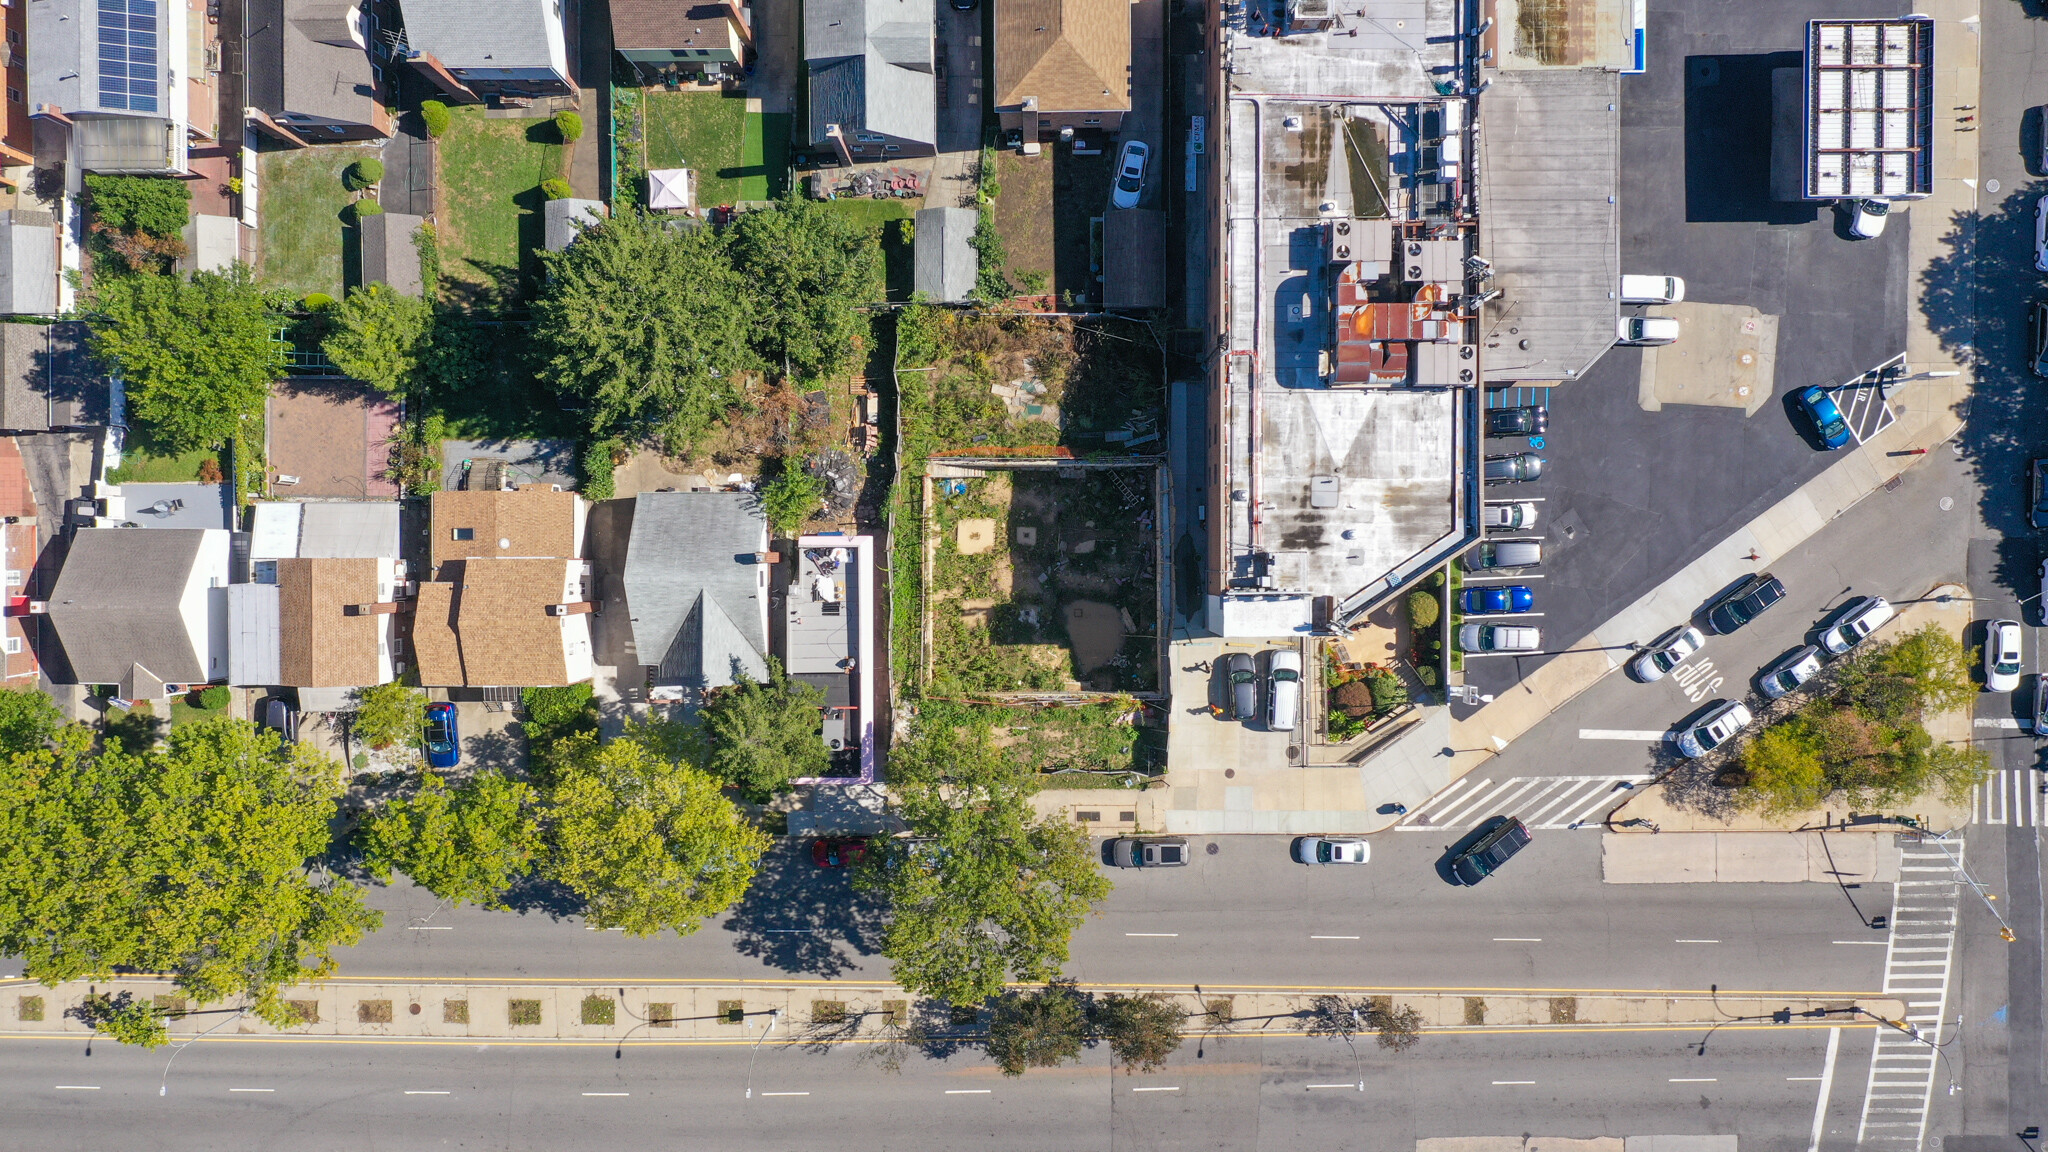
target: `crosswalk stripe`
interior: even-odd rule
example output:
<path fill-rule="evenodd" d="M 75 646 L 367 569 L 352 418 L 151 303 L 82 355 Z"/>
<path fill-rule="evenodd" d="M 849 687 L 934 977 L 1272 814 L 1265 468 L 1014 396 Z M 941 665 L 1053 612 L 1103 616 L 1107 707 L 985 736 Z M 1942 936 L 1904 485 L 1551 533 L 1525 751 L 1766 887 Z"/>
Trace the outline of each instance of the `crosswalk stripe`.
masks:
<path fill-rule="evenodd" d="M 1959 887 L 1949 882 L 1938 891 L 1896 887 L 1882 986 L 1884 993 L 1915 995 L 1905 1003 L 1915 1013 L 1906 1019 L 1918 1028 L 1920 1039 L 1888 1029 L 1875 1032 L 1857 1142 L 1907 1141 L 1909 1137 L 1890 1130 L 1910 1129 L 1913 1148 L 1924 1143 L 1935 1077 L 1940 1070 L 1935 1045 L 1940 1045 L 1953 954 Z M 1965 845 L 1955 841 L 1950 849 L 1936 852 L 1948 870 L 1959 869 Z M 1973 797 L 1973 811 L 1999 812 L 1990 796 Z M 1935 859 L 1925 854 L 1905 853 L 1907 859 Z M 1926 930 L 1950 926 L 1949 932 Z M 2024 817 L 2024 806 L 2015 808 Z"/>
<path fill-rule="evenodd" d="M 2004 769 L 1993 773 L 1974 787 L 1972 792 L 1971 819 L 1973 823 L 2034 827 L 2042 825 L 2042 803 L 2037 782 L 2039 778 L 2033 769 Z"/>
<path fill-rule="evenodd" d="M 1641 786 L 1653 778 L 1645 774 L 1512 777 L 1458 780 L 1395 826 L 1401 831 L 1428 831 L 1461 828 L 1497 814 L 1515 815 L 1533 829 L 1564 829 L 1599 821 L 1608 809 L 1626 800 L 1627 790 L 1620 785 Z"/>

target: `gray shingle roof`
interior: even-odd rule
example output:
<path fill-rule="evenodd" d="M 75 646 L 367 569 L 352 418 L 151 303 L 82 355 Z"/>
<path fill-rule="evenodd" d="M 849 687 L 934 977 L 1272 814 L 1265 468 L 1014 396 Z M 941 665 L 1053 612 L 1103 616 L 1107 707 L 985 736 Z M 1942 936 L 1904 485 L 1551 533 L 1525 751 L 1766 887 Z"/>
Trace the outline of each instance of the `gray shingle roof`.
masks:
<path fill-rule="evenodd" d="M 54 216 L 39 210 L 18 209 L 0 212 L 0 314 L 41 316 L 54 315 L 58 310 Z"/>
<path fill-rule="evenodd" d="M 48 614 L 79 683 L 120 683 L 137 663 L 168 683 L 202 682 L 209 677 L 179 610 L 192 569 L 198 561 L 206 532 L 200 529 L 84 529 L 76 532 L 48 602 Z"/>
<path fill-rule="evenodd" d="M 933 74 L 935 9 L 916 0 L 810 0 L 805 5 L 805 51 L 810 64 L 811 142 L 823 142 L 825 125 L 832 124 L 928 143 L 936 140 L 936 82 Z"/>
<path fill-rule="evenodd" d="M 914 264 L 914 290 L 940 302 L 958 302 L 971 298 L 976 284 L 978 267 L 977 254 L 969 243 L 977 224 L 977 212 L 964 208 L 937 207 L 921 209 L 915 216 Z"/>
<path fill-rule="evenodd" d="M 528 68 L 549 66 L 554 59 L 547 25 L 560 22 L 553 14 L 555 0 L 497 0 L 488 4 L 475 0 L 401 0 L 408 45 L 416 50 L 431 53 L 449 68 Z"/>
<path fill-rule="evenodd" d="M 659 665 L 662 681 L 704 688 L 731 683 L 736 669 L 758 679 L 765 676 L 768 646 L 762 566 L 753 562 L 753 554 L 766 549 L 769 534 L 756 497 L 748 493 L 665 492 L 638 495 L 622 579 L 636 646 L 642 664 Z"/>

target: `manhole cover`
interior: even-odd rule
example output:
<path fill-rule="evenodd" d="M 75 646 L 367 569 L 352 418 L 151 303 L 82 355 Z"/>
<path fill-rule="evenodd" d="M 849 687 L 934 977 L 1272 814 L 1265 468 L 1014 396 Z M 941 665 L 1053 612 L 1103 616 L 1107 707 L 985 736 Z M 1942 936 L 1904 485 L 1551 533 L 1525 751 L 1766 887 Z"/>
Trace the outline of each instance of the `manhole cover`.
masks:
<path fill-rule="evenodd" d="M 1939 505 L 1940 509 L 1945 512 L 1953 509 L 1954 501 L 1952 497 L 1945 497 L 1940 498 Z"/>
<path fill-rule="evenodd" d="M 1206 847 L 1206 854 L 1211 855 L 1215 855 L 1220 852 L 1220 848 L 1218 844 L 1214 842 L 1210 842 Z"/>
<path fill-rule="evenodd" d="M 1294 759 L 1300 755 L 1300 750 L 1298 746 L 1289 746 L 1287 750 L 1287 755 L 1290 760 Z"/>
<path fill-rule="evenodd" d="M 1755 362 L 1755 355 L 1751 352 L 1745 351 L 1738 354 L 1738 363 L 1744 366 L 1752 366 Z"/>
<path fill-rule="evenodd" d="M 1985 182 L 1985 191 L 1993 193 L 2000 191 L 2001 187 L 2000 181 L 1995 179 L 1990 179 Z"/>

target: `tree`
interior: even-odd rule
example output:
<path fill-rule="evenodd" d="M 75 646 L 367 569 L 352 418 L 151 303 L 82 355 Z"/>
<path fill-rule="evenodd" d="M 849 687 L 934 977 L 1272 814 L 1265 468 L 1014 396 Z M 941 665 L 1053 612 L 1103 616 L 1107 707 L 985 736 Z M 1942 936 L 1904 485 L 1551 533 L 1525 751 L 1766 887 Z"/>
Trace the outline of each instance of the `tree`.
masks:
<path fill-rule="evenodd" d="M 361 835 L 368 867 L 379 880 L 387 882 L 395 868 L 441 899 L 491 908 L 504 908 L 503 893 L 531 870 L 540 842 L 540 829 L 534 815 L 535 793 L 531 785 L 509 780 L 495 771 L 482 771 L 452 790 L 438 774 L 424 774 L 419 791 L 410 798 L 392 801 L 366 825 Z"/>
<path fill-rule="evenodd" d="M 1419 1042 L 1423 1031 L 1421 1013 L 1411 1005 L 1394 1005 L 1389 997 L 1376 997 L 1371 1000 L 1365 1021 L 1376 1033 L 1376 1040 L 1380 1047 L 1395 1051 L 1403 1051 Z"/>
<path fill-rule="evenodd" d="M 717 780 L 694 766 L 660 757 L 629 730 L 627 736 L 601 744 L 593 734 L 583 733 L 557 745 L 557 777 L 545 814 L 554 848 L 545 866 L 548 874 L 584 899 L 587 924 L 598 929 L 618 927 L 637 937 L 670 929 L 683 936 L 695 932 L 702 920 L 731 906 L 745 894 L 769 841 L 722 794 Z"/>
<path fill-rule="evenodd" d="M 1037 818 L 1029 802 L 1034 783 L 1027 774 L 1009 765 L 984 729 L 949 726 L 923 727 L 900 745 L 891 762 L 898 811 L 916 839 L 893 839 L 866 854 L 855 877 L 860 886 L 885 896 L 891 911 L 879 950 L 893 961 L 893 979 L 909 991 L 959 1004 L 978 1004 L 1000 994 L 1006 981 L 1041 981 L 1055 977 L 1068 958 L 1068 937 L 1111 886 L 1090 856 L 1084 830 L 1054 817 Z"/>
<path fill-rule="evenodd" d="M 1090 1034 L 1086 1003 L 1070 981 L 1053 981 L 1036 992 L 1007 994 L 996 1002 L 987 1040 L 987 1051 L 1007 1076 L 1020 1076 L 1030 1067 L 1055 1067 L 1064 1062 L 1078 1061 Z"/>
<path fill-rule="evenodd" d="M 116 743 L 96 752 L 82 725 L 59 730 L 50 748 L 18 753 L 0 763 L 0 951 L 21 956 L 28 976 L 49 985 L 126 970 L 168 972 L 184 992 L 203 1003 L 243 997 L 267 1020 L 288 1023 L 278 989 L 332 971 L 332 949 L 352 944 L 381 921 L 356 887 L 309 870 L 308 863 L 327 851 L 340 785 L 335 765 L 304 744 L 281 745 L 278 736 L 241 719 L 219 717 L 176 726 L 163 746 L 132 753 Z"/>
<path fill-rule="evenodd" d="M 175 178 L 113 175 L 88 173 L 84 178 L 91 211 L 96 223 L 108 228 L 163 237 L 179 237 L 187 223 L 191 196 L 189 183 Z"/>
<path fill-rule="evenodd" d="M 30 688 L 0 690 L 0 759 L 43 748 L 65 723 L 53 700 L 43 692 Z"/>
<path fill-rule="evenodd" d="M 169 1032 L 162 1013 L 157 1010 L 153 1001 L 137 999 L 132 992 L 123 991 L 119 993 L 91 993 L 66 1014 L 118 1042 L 136 1045 L 145 1049 L 153 1049 L 169 1042 Z"/>
<path fill-rule="evenodd" d="M 168 452 L 179 453 L 214 447 L 245 431 L 256 434 L 271 384 L 286 373 L 285 350 L 275 338 L 276 322 L 245 267 L 238 264 L 228 273 L 196 272 L 188 280 L 173 276 L 120 276 L 95 279 L 80 310 L 91 316 L 91 349 L 97 357 L 117 367 L 125 381 L 132 417 L 146 428 L 156 444 Z"/>
<path fill-rule="evenodd" d="M 1418 589 L 1410 594 L 1407 600 L 1407 609 L 1413 628 L 1419 631 L 1429 628 L 1437 623 L 1441 614 L 1441 606 L 1436 594 L 1428 589 Z"/>
<path fill-rule="evenodd" d="M 1913 683 L 1925 711 L 1940 712 L 1963 708 L 1974 701 L 1979 691 L 1972 679 L 1969 654 L 1955 635 L 1938 624 L 1931 623 L 1896 640 L 1882 650 L 1883 668 Z"/>
<path fill-rule="evenodd" d="M 751 328 L 754 346 L 762 361 L 803 382 L 837 374 L 856 359 L 868 325 L 861 308 L 883 296 L 882 260 L 876 234 L 823 202 L 786 198 L 776 210 L 743 213 L 732 227 L 732 257 L 741 279 L 750 286 L 756 322 Z"/>
<path fill-rule="evenodd" d="M 567 110 L 562 110 L 555 113 L 553 121 L 563 144 L 575 143 L 583 134 L 584 126 L 580 113 Z"/>
<path fill-rule="evenodd" d="M 1094 1004 L 1094 1017 L 1112 1052 L 1128 1071 L 1151 1072 L 1162 1066 L 1181 1044 L 1181 1030 L 1186 1014 L 1169 997 L 1159 993 L 1131 996 L 1111 993 L 1104 996 Z"/>
<path fill-rule="evenodd" d="M 540 185 L 541 190 L 546 199 L 551 200 L 569 199 L 574 195 L 572 186 L 566 180 L 558 178 L 551 178 L 542 181 Z"/>
<path fill-rule="evenodd" d="M 360 688 L 356 694 L 356 711 L 352 726 L 353 735 L 371 748 L 382 751 L 400 745 L 415 746 L 423 739 L 427 701 L 425 693 L 397 682 Z"/>
<path fill-rule="evenodd" d="M 373 157 L 365 157 L 352 163 L 344 170 L 343 177 L 344 186 L 351 191 L 362 190 L 378 183 L 384 176 L 385 170 L 381 160 Z"/>
<path fill-rule="evenodd" d="M 416 395 L 419 367 L 435 327 L 431 307 L 422 298 L 397 291 L 380 282 L 352 291 L 340 305 L 328 313 L 333 329 L 322 343 L 323 350 L 339 369 L 389 395 Z"/>
<path fill-rule="evenodd" d="M 1742 750 L 1742 767 L 1748 776 L 1748 803 L 1770 817 L 1818 807 L 1826 798 L 1830 790 L 1826 768 L 1802 724 L 1795 721 L 1774 725 L 1757 734 Z"/>
<path fill-rule="evenodd" d="M 577 243 L 560 253 L 541 253 L 546 280 L 533 310 L 538 377 L 551 388 L 582 403 L 594 439 L 618 433 L 657 431 L 686 446 L 698 439 L 740 399 L 734 376 L 754 362 L 748 346 L 749 329 L 772 322 L 751 305 L 749 288 L 734 270 L 723 234 L 707 228 L 676 229 L 635 211 L 583 229 Z"/>
<path fill-rule="evenodd" d="M 780 537 L 792 537 L 798 534 L 805 523 L 822 505 L 825 487 L 824 481 L 799 464 L 786 460 L 781 469 L 761 490 L 762 508 L 773 531 Z"/>
<path fill-rule="evenodd" d="M 708 770 L 757 804 L 786 789 L 791 779 L 821 776 L 829 766 L 829 753 L 822 740 L 821 713 L 825 694 L 812 685 L 787 678 L 779 661 L 770 659 L 767 680 L 759 683 L 743 673 L 737 673 L 733 684 L 709 691 L 700 719 L 709 745 Z"/>

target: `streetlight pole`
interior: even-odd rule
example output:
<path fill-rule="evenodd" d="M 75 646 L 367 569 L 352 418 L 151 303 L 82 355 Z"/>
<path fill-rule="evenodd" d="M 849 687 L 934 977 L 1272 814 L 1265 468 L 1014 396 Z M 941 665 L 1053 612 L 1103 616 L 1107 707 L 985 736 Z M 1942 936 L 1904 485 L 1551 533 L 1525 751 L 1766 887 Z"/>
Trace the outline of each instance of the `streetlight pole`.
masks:
<path fill-rule="evenodd" d="M 751 1099 L 752 1094 L 751 1081 L 760 1045 L 765 1040 L 779 1018 L 779 1009 L 770 1009 L 767 1025 L 753 1047 L 750 1062 L 745 1095 L 747 1099 Z"/>
<path fill-rule="evenodd" d="M 160 1079 L 159 1097 L 167 1096 L 167 1083 L 168 1073 L 177 1058 L 187 1047 L 229 1023 L 240 1019 L 247 1014 L 248 1009 L 246 1005 L 236 1010 L 234 1014 L 222 1020 L 196 1037 L 175 1046 L 172 1055 L 167 1061 Z"/>

